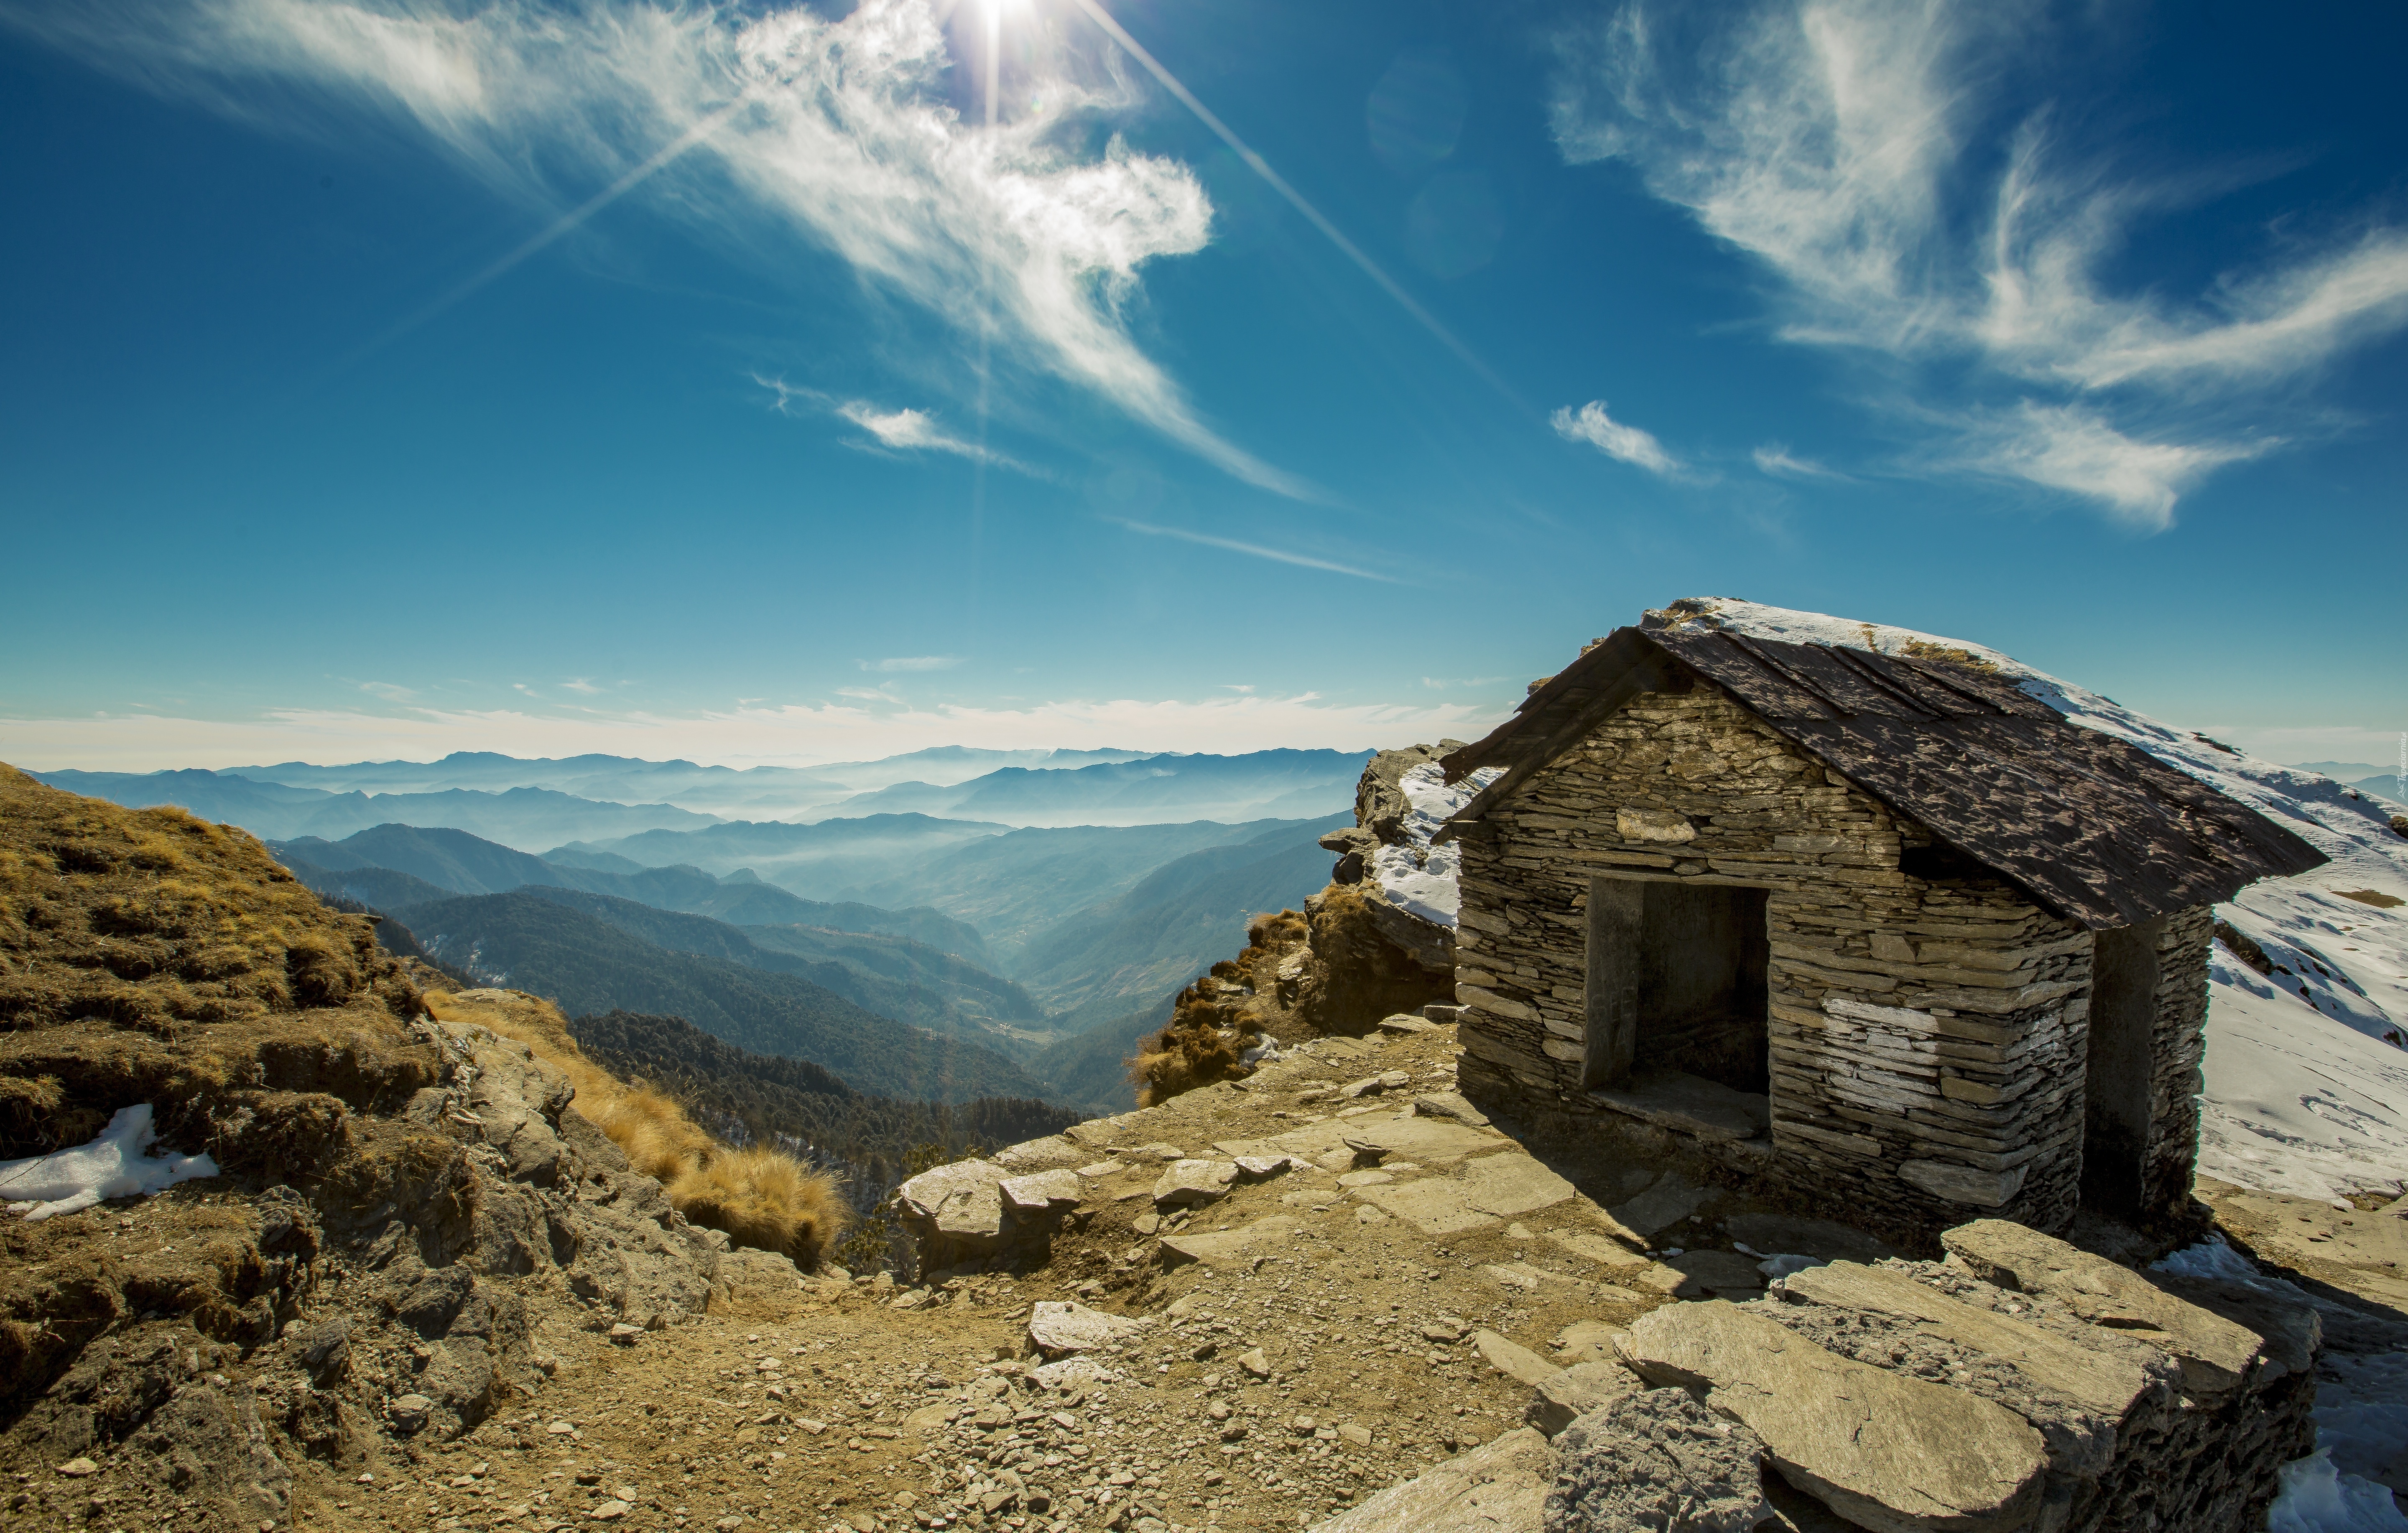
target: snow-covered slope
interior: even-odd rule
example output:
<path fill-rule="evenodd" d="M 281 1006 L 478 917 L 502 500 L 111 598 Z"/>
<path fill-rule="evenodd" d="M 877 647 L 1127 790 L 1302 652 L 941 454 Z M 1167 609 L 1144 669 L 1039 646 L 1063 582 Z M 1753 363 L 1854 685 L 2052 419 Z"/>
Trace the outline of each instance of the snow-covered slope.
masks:
<path fill-rule="evenodd" d="M 2263 978 L 2218 944 L 2212 974 L 2201 1169 L 2211 1176 L 2266 1190 L 2330 1197 L 2347 1190 L 2401 1190 L 2408 1176 L 2408 841 L 2389 827 L 2393 807 L 2321 774 L 2261 760 L 2201 735 L 2178 730 L 1981 645 L 1936 635 L 1727 598 L 1689 598 L 1666 609 L 1667 620 L 1779 640 L 1842 645 L 1893 653 L 1955 653 L 1989 666 L 2078 724 L 2121 738 L 2288 827 L 2332 860 L 2308 874 L 2254 883 L 2216 913 L 2261 948 L 2273 970 Z"/>

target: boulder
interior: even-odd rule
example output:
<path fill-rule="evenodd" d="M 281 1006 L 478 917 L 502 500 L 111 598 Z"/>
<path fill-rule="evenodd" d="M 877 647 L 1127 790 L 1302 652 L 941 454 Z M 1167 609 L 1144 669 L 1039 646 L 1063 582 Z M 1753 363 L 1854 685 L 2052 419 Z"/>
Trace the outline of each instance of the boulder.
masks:
<path fill-rule="evenodd" d="M 1234 1162 L 1182 1158 L 1172 1163 L 1155 1182 L 1152 1195 L 1157 1207 L 1166 1208 L 1203 1206 L 1225 1196 L 1240 1169 Z"/>
<path fill-rule="evenodd" d="M 1524 1384 L 1536 1387 L 1554 1378 L 1561 1370 L 1543 1358 L 1492 1330 L 1481 1329 L 1474 1333 L 1474 1342 L 1483 1356 L 1494 1369 Z"/>
<path fill-rule="evenodd" d="M 1002 1203 L 1017 1213 L 1041 1214 L 1050 1211 L 1063 1211 L 1076 1207 L 1084 1196 L 1084 1182 L 1075 1169 L 1058 1168 L 1007 1179 L 998 1184 Z"/>
<path fill-rule="evenodd" d="M 924 1262 L 945 1266 L 960 1255 L 991 1254 L 1001 1242 L 1005 1215 L 999 1185 L 1011 1175 L 1005 1168 L 987 1160 L 968 1160 L 936 1168 L 904 1182 L 896 1192 L 906 1219 L 919 1227 Z"/>
<path fill-rule="evenodd" d="M 1647 1383 L 1704 1390 L 1714 1411 L 1743 1423 L 1761 1439 L 1783 1476 L 1841 1515 L 1876 1533 L 2003 1533 L 2022 1527 L 2037 1510 L 2049 1469 L 2043 1440 L 2031 1426 L 1994 1402 L 1835 1355 L 1750 1308 L 1712 1300 L 1660 1309 L 1640 1319 L 1617 1346 L 1624 1362 Z"/>
<path fill-rule="evenodd" d="M 1409 1013 L 1400 1012 L 1383 1018 L 1378 1024 L 1382 1031 L 1398 1035 L 1405 1035 L 1434 1030 L 1437 1024 L 1423 1017 Z"/>
<path fill-rule="evenodd" d="M 1148 1322 L 1122 1317 L 1072 1302 L 1041 1301 L 1034 1305 L 1028 1325 L 1029 1340 L 1049 1359 L 1095 1351 L 1118 1342 L 1146 1328 Z"/>
<path fill-rule="evenodd" d="M 2257 1372 L 2264 1354 L 2264 1340 L 2258 1332 L 2168 1293 L 2142 1274 L 2025 1226 L 2002 1220 L 1981 1220 L 1945 1231 L 1942 1243 L 1974 1275 L 1996 1285 L 2053 1298 L 2087 1323 L 2134 1334 L 2165 1350 L 2182 1367 L 2186 1390 L 2208 1402 L 2230 1396 Z"/>
<path fill-rule="evenodd" d="M 1383 1491 L 1365 1502 L 1318 1525 L 1312 1533 L 1531 1533 L 1540 1524 L 1554 1474 L 1554 1462 L 1545 1439 L 1534 1429 L 1525 1428 L 1507 1433 L 1471 1452 L 1434 1466 L 1417 1478 Z"/>
<path fill-rule="evenodd" d="M 1544 1508 L 1542 1526 L 1547 1533 L 1749 1533 L 1775 1515 L 1763 1491 L 1759 1469 L 1765 1447 L 1746 1426 L 1722 1419 L 1682 1389 L 1657 1389 L 1622 1396 L 1566 1426 L 1555 1440 L 1557 1474 Z"/>
<path fill-rule="evenodd" d="M 1577 1418 L 1605 1408 L 1641 1387 L 1638 1380 L 1618 1361 L 1589 1361 L 1567 1368 L 1539 1383 L 1525 1411 L 1525 1421 L 1553 1440 Z"/>
<path fill-rule="evenodd" d="M 2146 1372 L 2127 1358 L 2089 1349 L 2019 1319 L 1959 1301 L 1899 1271 L 1845 1261 L 1792 1274 L 1783 1284 L 1786 1294 L 1819 1305 L 1885 1313 L 1914 1322 L 1927 1334 L 2008 1362 L 2034 1383 L 2067 1397 L 2112 1424 L 2122 1421 L 2134 1405 L 2157 1386 Z"/>

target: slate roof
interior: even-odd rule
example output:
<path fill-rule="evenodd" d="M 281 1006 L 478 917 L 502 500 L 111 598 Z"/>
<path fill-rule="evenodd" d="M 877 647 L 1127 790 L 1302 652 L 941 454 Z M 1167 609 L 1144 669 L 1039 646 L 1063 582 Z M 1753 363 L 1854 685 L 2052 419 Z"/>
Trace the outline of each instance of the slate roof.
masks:
<path fill-rule="evenodd" d="M 1639 694 L 1711 682 L 1857 786 L 1924 826 L 1954 850 L 2019 887 L 2039 906 L 2088 929 L 2118 927 L 2229 897 L 2255 879 L 2305 872 L 2329 860 L 2296 834 L 2120 738 L 2077 725 L 2003 679 L 1966 666 L 1850 648 L 1753 638 L 1725 630 L 1619 630 L 1533 693 L 1513 718 L 1486 738 L 1442 758 L 1450 781 L 1485 765 L 1508 767 L 1440 833 L 1449 838 L 1512 795 L 1523 781 Z"/>

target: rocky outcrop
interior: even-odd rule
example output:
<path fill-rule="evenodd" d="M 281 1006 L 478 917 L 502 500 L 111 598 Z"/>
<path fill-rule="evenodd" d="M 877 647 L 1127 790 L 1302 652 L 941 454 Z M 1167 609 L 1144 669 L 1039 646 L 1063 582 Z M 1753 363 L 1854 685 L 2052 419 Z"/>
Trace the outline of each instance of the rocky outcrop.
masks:
<path fill-rule="evenodd" d="M 1760 1469 L 1766 1447 L 1745 1426 L 1718 1414 L 1684 1389 L 1663 1388 L 1626 1396 L 1570 1425 L 1555 1440 L 1557 1469 L 1545 1507 L 1543 1527 L 1549 1533 L 1749 1533 L 1774 1517 L 1765 1495 Z"/>

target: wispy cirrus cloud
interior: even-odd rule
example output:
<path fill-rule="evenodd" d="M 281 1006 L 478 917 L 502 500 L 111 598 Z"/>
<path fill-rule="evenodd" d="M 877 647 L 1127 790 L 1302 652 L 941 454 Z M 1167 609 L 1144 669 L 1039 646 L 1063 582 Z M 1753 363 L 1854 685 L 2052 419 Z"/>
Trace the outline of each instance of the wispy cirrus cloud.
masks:
<path fill-rule="evenodd" d="M 2184 178 L 2131 175 L 2077 142 L 2049 101 L 2011 98 L 2005 80 L 2052 20 L 2034 0 L 1975 7 L 1914 0 L 1773 0 L 1727 10 L 1685 12 L 1631 0 L 1594 28 L 1565 38 L 1552 114 L 1559 148 L 1573 163 L 1615 158 L 1634 165 L 1654 195 L 1688 209 L 1705 230 L 1757 261 L 1769 275 L 1781 337 L 1885 363 L 1877 397 L 1941 439 L 1907 455 L 1911 465 L 1995 475 L 2082 496 L 2139 529 L 2169 526 L 2179 495 L 2212 471 L 2279 445 L 2258 425 L 2280 386 L 2408 322 L 2408 235 L 2372 220 L 2315 237 L 2293 228 L 2260 259 L 2190 288 L 2128 267 L 2132 233 L 2149 217 L 2246 178 L 2246 167 L 2222 166 Z M 1941 378 L 1952 380 L 1954 404 L 1933 402 Z"/>
<path fill-rule="evenodd" d="M 1259 544 L 1182 529 L 1118 518 L 1103 519 L 1140 535 L 1170 538 L 1300 567 L 1317 569 L 1383 583 L 1398 584 L 1407 583 L 1394 577 L 1341 563 Z"/>
<path fill-rule="evenodd" d="M 478 178 L 549 213 L 645 192 L 648 206 L 711 238 L 780 227 L 838 256 L 868 282 L 992 343 L 997 366 L 1066 379 L 1251 485 L 1308 499 L 1320 492 L 1228 441 L 1132 337 L 1123 320 L 1147 262 L 1191 253 L 1208 242 L 1212 209 L 1199 180 L 1183 164 L 1130 150 L 1116 136 L 1092 150 L 1087 126 L 1134 108 L 1139 97 L 1096 45 L 1082 55 L 1040 18 L 1019 19 L 1009 111 L 990 126 L 966 121 L 947 98 L 949 7 L 935 0 L 866 0 L 836 21 L 802 5 L 778 10 L 607 0 L 570 8 L 508 0 L 466 7 L 433 0 L 100 0 L 66 7 L 0 0 L 0 21 L 150 88 L 272 128 L 383 120 L 421 133 Z"/>
<path fill-rule="evenodd" d="M 858 667 L 865 671 L 882 673 L 922 673 L 947 670 L 956 667 L 962 663 L 959 657 L 945 655 L 924 655 L 920 656 L 894 657 L 857 662 Z"/>
<path fill-rule="evenodd" d="M 1753 450 L 1751 458 L 1758 471 L 1771 477 L 1806 480 L 1851 481 L 1852 477 L 1813 459 L 1795 455 L 1786 443 L 1765 443 Z"/>
<path fill-rule="evenodd" d="M 1610 457 L 1661 476 L 1670 477 L 1679 474 L 1682 466 L 1653 435 L 1643 429 L 1612 420 L 1603 400 L 1587 402 L 1578 411 L 1559 407 L 1549 419 L 1557 435 L 1569 440 L 1586 442 Z"/>

